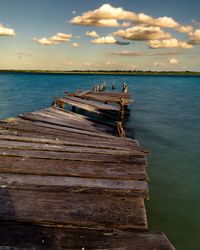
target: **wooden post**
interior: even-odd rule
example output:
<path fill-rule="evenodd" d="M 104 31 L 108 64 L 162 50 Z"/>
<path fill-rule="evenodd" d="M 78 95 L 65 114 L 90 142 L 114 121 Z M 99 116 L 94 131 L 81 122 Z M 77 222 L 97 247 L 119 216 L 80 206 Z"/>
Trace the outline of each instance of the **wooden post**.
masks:
<path fill-rule="evenodd" d="M 121 121 L 117 121 L 116 124 L 117 132 L 120 137 L 125 137 L 126 136 L 125 133 L 123 126 Z"/>
<path fill-rule="evenodd" d="M 125 114 L 124 105 L 124 100 L 122 97 L 120 100 L 120 104 L 119 102 L 120 106 L 120 111 L 119 120 L 122 121 L 124 120 L 124 112 Z"/>
<path fill-rule="evenodd" d="M 62 109 L 64 109 L 65 105 L 66 104 L 62 101 L 58 100 L 55 101 L 55 106 L 53 107 L 58 106 Z"/>
<path fill-rule="evenodd" d="M 123 93 L 127 93 L 128 91 L 128 85 L 125 83 L 123 83 Z"/>
<path fill-rule="evenodd" d="M 115 88 L 114 82 L 112 82 L 112 90 L 116 89 Z"/>

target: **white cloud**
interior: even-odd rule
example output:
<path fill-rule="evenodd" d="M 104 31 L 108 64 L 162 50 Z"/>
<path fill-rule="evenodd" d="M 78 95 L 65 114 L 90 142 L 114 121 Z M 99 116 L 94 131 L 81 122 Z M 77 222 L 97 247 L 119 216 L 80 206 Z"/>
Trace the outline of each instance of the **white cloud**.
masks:
<path fill-rule="evenodd" d="M 195 44 L 193 45 L 197 44 L 200 44 L 200 29 L 196 29 L 195 31 L 189 33 L 189 43 L 191 44 Z"/>
<path fill-rule="evenodd" d="M 188 42 L 178 41 L 177 39 L 173 38 L 169 39 L 161 40 L 153 40 L 149 41 L 149 47 L 152 48 L 156 49 L 161 48 L 181 48 L 188 49 L 193 47 L 192 45 L 187 43 Z"/>
<path fill-rule="evenodd" d="M 110 66 L 115 66 L 119 64 L 115 61 L 107 61 L 105 64 L 105 65 Z"/>
<path fill-rule="evenodd" d="M 127 11 L 120 7 L 116 8 L 109 4 L 103 4 L 100 8 L 93 10 L 88 11 L 83 13 L 81 16 L 77 16 L 72 19 L 71 23 L 79 25 L 88 26 L 99 26 L 112 27 L 116 27 L 120 26 L 118 20 L 123 20 L 127 21 L 121 26 L 126 27 L 127 24 L 128 26 L 127 20 L 131 21 L 131 22 L 143 24 L 153 26 L 163 27 L 168 28 L 172 28 L 180 32 L 187 32 L 185 33 L 192 31 L 192 27 L 188 25 L 189 26 L 185 26 L 180 24 L 173 19 L 174 18 L 163 16 L 165 17 L 154 18 L 150 16 L 143 13 L 138 13 Z"/>
<path fill-rule="evenodd" d="M 163 62 L 155 62 L 154 61 L 153 66 L 165 66 L 165 63 Z"/>
<path fill-rule="evenodd" d="M 131 19 L 135 18 L 135 14 L 131 12 L 127 11 L 125 11 L 121 8 L 120 7 L 118 8 L 113 7 L 109 4 L 104 4 L 98 9 L 92 10 L 84 13 L 80 16 L 74 17 L 71 21 L 71 23 L 86 26 L 100 26 L 111 27 L 115 27 L 119 26 L 119 24 L 116 19 L 121 19 L 119 20 L 127 19 Z"/>
<path fill-rule="evenodd" d="M 99 66 L 95 63 L 91 62 L 85 62 L 84 61 L 83 66 L 90 67 L 97 67 Z"/>
<path fill-rule="evenodd" d="M 178 64 L 178 60 L 175 58 L 171 58 L 170 60 L 169 58 L 169 63 L 172 64 Z"/>
<path fill-rule="evenodd" d="M 158 27 L 154 27 L 152 26 L 148 27 L 142 26 L 134 26 L 134 27 L 126 29 L 127 30 L 119 30 L 116 32 L 114 32 L 114 35 L 117 35 L 123 38 L 131 40 L 136 40 L 141 41 L 159 39 L 166 39 L 171 38 L 171 35 L 169 33 L 162 30 Z"/>
<path fill-rule="evenodd" d="M 80 47 L 82 45 L 80 44 L 75 42 L 71 45 L 74 47 Z"/>
<path fill-rule="evenodd" d="M 65 61 L 64 64 L 66 66 L 75 66 L 77 64 L 75 62 L 69 61 Z"/>
<path fill-rule="evenodd" d="M 58 33 L 56 33 L 56 34 L 49 38 L 39 38 L 33 37 L 33 41 L 34 41 L 41 45 L 54 45 L 58 44 L 62 42 L 68 42 L 72 36 L 72 34 Z"/>
<path fill-rule="evenodd" d="M 92 37 L 99 37 L 99 35 L 95 32 L 97 31 L 93 31 L 89 32 L 91 31 L 86 31 L 85 35 Z"/>
<path fill-rule="evenodd" d="M 71 34 L 60 33 L 56 33 L 58 34 L 54 35 L 50 38 L 49 39 L 49 40 L 59 42 L 65 42 L 69 41 L 72 36 Z"/>
<path fill-rule="evenodd" d="M 127 27 L 131 25 L 131 23 L 129 22 L 123 22 L 121 25 L 121 27 Z"/>
<path fill-rule="evenodd" d="M 117 42 L 117 40 L 112 36 L 105 36 L 107 37 L 102 37 L 92 40 L 91 43 L 98 44 L 116 44 Z"/>
<path fill-rule="evenodd" d="M 55 41 L 51 41 L 50 39 L 43 37 L 45 38 L 39 38 L 41 39 L 34 37 L 33 36 L 33 41 L 34 41 L 41 45 L 55 45 L 59 43 Z"/>
<path fill-rule="evenodd" d="M 14 30 L 14 29 L 9 28 L 4 26 L 4 25 L 0 23 L 0 36 L 15 36 L 16 34 Z"/>

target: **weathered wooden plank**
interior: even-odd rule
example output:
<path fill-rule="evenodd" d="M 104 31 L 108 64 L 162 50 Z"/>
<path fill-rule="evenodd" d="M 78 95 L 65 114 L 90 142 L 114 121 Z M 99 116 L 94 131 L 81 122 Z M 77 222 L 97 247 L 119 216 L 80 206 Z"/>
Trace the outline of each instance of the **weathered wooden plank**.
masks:
<path fill-rule="evenodd" d="M 103 126 L 101 125 L 115 129 L 115 124 L 113 124 L 113 121 L 108 120 L 110 119 L 102 119 L 102 117 L 95 116 L 87 116 L 79 113 L 75 113 L 65 109 L 62 109 L 58 107 L 50 107 L 49 109 L 48 107 L 48 111 L 50 111 L 54 113 L 61 114 L 63 116 L 68 115 L 66 116 L 73 114 L 73 119 L 77 119 L 76 118 L 89 121 L 94 124 L 94 122 L 97 126 Z"/>
<path fill-rule="evenodd" d="M 170 243 L 167 238 L 163 233 L 141 232 L 135 232 L 104 229 L 106 230 L 94 230 L 81 228 L 66 228 L 44 227 L 31 224 L 7 222 L 0 221 L 0 248 L 5 247 L 1 250 L 44 249 L 57 249 L 90 250 L 96 249 L 101 250 L 156 250 L 176 250 Z"/>
<path fill-rule="evenodd" d="M 50 159 L 79 161 L 80 162 L 84 162 L 86 161 L 95 163 L 96 162 L 113 163 L 117 164 L 121 163 L 132 164 L 145 164 L 147 160 L 143 157 L 134 156 L 128 156 L 124 157 L 116 155 L 106 155 L 87 153 L 83 153 L 65 152 L 61 152 L 57 151 L 56 153 L 52 151 L 40 150 L 41 151 L 28 149 L 25 150 L 21 149 L 0 148 L 0 157 L 9 156 L 24 157 L 29 158 Z"/>
<path fill-rule="evenodd" d="M 87 94 L 85 94 L 81 96 L 78 94 L 72 94 L 73 96 L 78 97 L 85 98 L 83 99 L 93 100 L 105 102 L 110 102 L 119 103 L 121 98 L 125 99 L 124 100 L 124 104 L 127 105 L 131 103 L 133 101 L 129 96 L 122 94 L 115 95 L 114 92 L 112 95 L 108 93 L 106 95 L 103 91 L 102 93 L 98 92 L 91 92 Z"/>
<path fill-rule="evenodd" d="M 85 116 L 82 115 L 77 113 L 74 113 L 64 109 L 64 110 L 57 107 L 52 107 L 50 108 L 41 110 L 44 111 L 46 113 L 50 113 L 50 114 L 55 116 L 64 118 L 71 119 L 75 121 L 82 122 L 84 122 L 84 124 L 89 124 L 90 126 L 94 126 L 94 124 L 97 129 L 99 128 L 103 130 L 109 130 L 113 131 L 116 127 L 115 125 L 108 122 L 102 121 L 102 119 L 98 119 L 93 117 Z"/>
<path fill-rule="evenodd" d="M 115 126 L 110 124 L 103 124 L 99 122 L 100 121 L 91 117 L 80 115 L 78 113 L 74 113 L 67 110 L 57 109 L 59 108 L 51 107 L 53 108 L 43 109 L 39 111 L 31 112 L 34 114 L 40 114 L 46 116 L 53 117 L 57 119 L 62 120 L 66 122 L 72 122 L 76 123 L 81 126 L 82 124 L 83 126 L 87 125 L 92 128 L 99 129 L 100 129 L 103 131 L 113 131 L 114 128 L 115 130 Z"/>
<path fill-rule="evenodd" d="M 6 124 L 2 125 L 3 130 L 0 130 L 0 133 L 5 134 L 13 134 L 21 136 L 26 135 L 30 136 L 34 135 L 34 137 L 48 138 L 58 140 L 63 140 L 68 142 L 83 143 L 83 142 L 90 143 L 95 143 L 98 145 L 108 145 L 113 147 L 113 146 L 127 148 L 132 147 L 136 147 L 139 145 L 137 141 L 137 140 L 126 138 L 122 138 L 113 136 L 109 138 L 99 137 L 87 135 L 88 134 L 83 134 L 71 133 L 65 130 L 56 129 L 56 128 L 49 127 L 49 125 L 44 123 L 36 124 L 29 121 L 25 121 L 21 120 L 23 121 L 17 121 L 16 123 L 12 124 Z"/>
<path fill-rule="evenodd" d="M 61 114 L 56 113 L 52 111 L 46 110 L 41 110 L 43 111 L 34 112 L 31 114 L 42 116 L 40 117 L 46 118 L 50 118 L 54 123 L 54 121 L 59 122 L 59 125 L 61 125 L 72 128 L 76 128 L 81 130 L 90 131 L 98 133 L 104 133 L 112 135 L 114 135 L 116 130 L 116 126 L 108 126 L 100 124 L 94 121 L 95 122 L 92 122 L 88 120 L 81 120 L 74 118 L 76 119 L 70 117 L 66 117 Z"/>
<path fill-rule="evenodd" d="M 131 95 L 130 93 L 126 93 L 112 92 L 101 92 L 92 91 L 88 92 L 83 93 L 85 92 L 83 92 L 75 93 L 76 96 L 84 96 L 89 94 L 99 96 L 117 97 L 120 98 L 130 98 L 131 100 Z M 75 94 L 71 93 L 73 94 L 68 94 L 71 95 L 73 96 Z"/>
<path fill-rule="evenodd" d="M 43 116 L 30 113 L 28 113 L 21 115 L 22 120 L 23 119 L 27 119 L 34 122 L 34 124 L 46 127 L 54 128 L 58 130 L 68 131 L 68 132 L 80 134 L 84 134 L 97 137 L 111 138 L 112 135 L 105 133 L 101 132 L 103 131 L 98 131 L 94 130 L 94 131 L 87 130 L 84 128 L 76 127 L 71 125 L 71 127 L 68 123 L 64 123 L 61 121 L 56 120 L 58 119 L 54 119 L 52 120 L 51 118 L 43 117 Z M 114 136 L 114 133 L 113 134 Z"/>
<path fill-rule="evenodd" d="M 121 150 L 131 150 L 135 148 L 141 148 L 135 144 L 127 144 L 122 140 L 117 142 L 110 140 L 86 140 L 89 139 L 82 136 L 80 137 L 72 136 L 74 137 L 66 136 L 65 132 L 64 134 L 51 133 L 52 131 L 42 129 L 38 127 L 37 131 L 30 129 L 27 130 L 27 126 L 25 127 L 26 131 L 22 130 L 12 130 L 14 129 L 6 130 L 0 130 L 0 140 L 5 139 L 9 140 L 33 142 L 43 143 L 54 144 L 62 145 L 81 146 L 86 147 L 103 148 Z"/>
<path fill-rule="evenodd" d="M 95 127 L 95 124 L 89 124 L 86 122 L 80 122 L 74 121 L 70 119 L 62 118 L 61 119 L 55 116 L 41 112 L 37 111 L 39 112 L 27 113 L 20 116 L 22 119 L 26 119 L 34 121 L 40 121 L 51 124 L 65 127 L 66 128 L 80 130 L 86 132 L 100 133 L 104 134 L 106 133 L 113 134 L 114 136 L 115 132 L 114 130 L 109 128 Z"/>
<path fill-rule="evenodd" d="M 75 226 L 82 227 L 99 228 L 103 229 L 109 227 L 107 226 L 117 229 L 135 229 L 146 230 L 147 226 L 146 215 L 144 206 L 144 202 L 142 198 L 122 197 L 107 196 L 87 194 L 82 194 L 61 192 L 29 190 L 19 190 L 3 188 L 4 189 L 0 189 L 0 199 L 1 203 L 0 210 L 0 219 L 6 221 L 21 221 L 32 222 L 40 224 L 55 225 L 57 224 L 67 226 Z"/>
<path fill-rule="evenodd" d="M 105 194 L 103 195 L 111 194 L 112 196 L 139 197 L 148 198 L 148 185 L 145 181 L 125 180 L 96 179 L 86 178 L 71 177 L 59 176 L 47 176 L 31 175 L 17 174 L 13 175 L 11 174 L 1 173 L 0 182 L 0 187 L 17 190 L 27 190 L 50 191 L 74 193 L 97 194 Z"/>
<path fill-rule="evenodd" d="M 64 128 L 64 126 L 58 126 L 53 124 L 42 122 L 27 120 L 21 118 L 17 118 L 13 120 L 15 121 L 10 122 L 4 121 L 0 121 L 0 127 L 3 128 L 11 129 L 16 128 L 16 129 L 21 126 L 22 126 L 21 130 L 25 130 L 26 126 L 37 126 L 37 129 L 34 131 L 37 132 L 38 126 L 47 128 L 48 130 L 49 126 L 51 126 L 50 129 L 53 130 L 52 126 L 54 126 L 54 132 L 56 129 L 56 133 L 60 133 L 60 130 L 66 131 L 66 132 L 62 132 L 63 135 L 67 134 L 67 136 L 70 135 L 74 137 L 77 133 L 77 137 L 81 137 L 80 136 L 78 133 L 81 131 L 77 129 L 73 130 L 70 128 Z M 110 140 L 119 141 L 122 143 L 124 142 L 132 144 L 132 143 L 137 144 L 139 143 L 134 139 L 126 137 L 122 138 L 108 134 L 98 131 L 98 133 L 90 133 L 86 134 L 91 131 L 88 131 L 87 130 L 85 135 L 88 135 L 92 140 L 92 137 L 98 137 L 98 134 L 100 134 L 101 138 L 101 140 L 109 141 Z M 93 125 L 96 126 L 96 122 L 94 122 Z M 102 136 L 102 135 L 105 137 L 104 139 Z M 67 133 L 67 130 L 68 131 L 70 132 Z M 81 136 L 83 135 L 85 134 L 81 134 Z"/>
<path fill-rule="evenodd" d="M 0 157 L 0 173 L 22 174 L 43 175 L 65 176 L 82 177 L 104 179 L 132 180 L 148 180 L 148 177 L 146 173 L 146 169 L 145 165 L 137 164 L 127 164 L 121 163 L 121 164 L 94 162 L 96 163 L 86 161 L 81 163 L 76 161 L 62 160 L 36 159 L 32 158 L 14 157 L 7 157 L 3 156 L 5 157 Z"/>
<path fill-rule="evenodd" d="M 142 152 L 140 148 L 133 148 L 130 150 L 121 150 L 113 149 L 101 148 L 89 147 L 74 145 L 65 145 L 64 143 L 60 145 L 59 144 L 55 142 L 54 145 L 51 141 L 51 143 L 47 142 L 40 143 L 31 141 L 32 142 L 25 140 L 27 141 L 16 140 L 15 138 L 15 141 L 11 140 L 1 140 L 0 138 L 0 148 L 2 149 L 6 148 L 13 149 L 31 150 L 46 151 L 51 151 L 55 152 L 56 155 L 57 152 L 76 153 L 82 154 L 85 153 L 95 154 L 110 155 L 115 155 L 123 157 L 145 157 L 144 153 Z"/>
<path fill-rule="evenodd" d="M 14 131 L 9 131 L 7 130 L 5 134 L 1 134 L 1 131 L 0 134 L 0 140 L 11 141 L 28 142 L 37 143 L 50 144 L 57 145 L 70 146 L 89 147 L 107 149 L 119 150 L 123 152 L 124 151 L 129 151 L 136 150 L 141 151 L 145 150 L 136 145 L 137 146 L 132 146 L 132 145 L 128 147 L 121 146 L 117 144 L 110 144 L 108 143 L 104 145 L 104 143 L 102 142 L 96 144 L 89 141 L 89 142 L 84 143 L 78 142 L 80 141 L 74 142 L 69 140 L 65 141 L 66 140 L 59 140 L 57 137 L 57 140 L 54 136 L 54 139 L 48 139 L 48 137 L 44 136 L 46 137 L 42 136 L 36 137 L 37 134 L 33 133 L 29 137 L 30 133 L 11 133 Z"/>
<path fill-rule="evenodd" d="M 108 104 L 104 104 L 104 103 L 91 100 L 88 100 L 75 97 L 67 96 L 66 96 L 62 98 L 63 101 L 69 103 L 71 103 L 71 105 L 82 104 L 88 105 L 92 107 L 93 107 L 98 110 L 109 111 L 113 111 L 117 113 L 118 113 L 120 109 L 118 105 L 118 107 L 113 105 Z"/>

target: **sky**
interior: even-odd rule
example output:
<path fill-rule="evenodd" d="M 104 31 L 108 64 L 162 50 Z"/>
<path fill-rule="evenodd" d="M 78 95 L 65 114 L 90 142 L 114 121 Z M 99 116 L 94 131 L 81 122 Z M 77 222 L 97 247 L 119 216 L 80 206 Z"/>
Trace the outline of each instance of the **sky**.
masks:
<path fill-rule="evenodd" d="M 103 1 L 97 0 L 93 1 L 85 0 L 0 0 L 0 69 L 41 70 L 147 70 L 164 71 L 179 70 L 200 71 L 200 17 L 199 13 L 200 5 L 200 0 L 170 0 L 166 1 L 156 0 L 121 0 Z"/>

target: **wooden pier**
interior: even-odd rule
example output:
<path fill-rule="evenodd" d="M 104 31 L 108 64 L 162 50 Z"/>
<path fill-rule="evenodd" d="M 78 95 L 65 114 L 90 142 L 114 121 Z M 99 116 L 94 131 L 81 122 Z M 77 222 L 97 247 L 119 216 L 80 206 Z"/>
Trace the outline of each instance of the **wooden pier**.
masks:
<path fill-rule="evenodd" d="M 147 150 L 141 148 L 137 140 L 125 137 L 125 132 L 123 128 L 123 117 L 129 114 L 128 105 L 133 101 L 128 93 L 115 93 L 97 92 L 89 91 L 66 94 L 60 98 L 56 98 L 52 107 L 20 115 L 16 118 L 0 121 L 0 249 L 77 249 L 81 250 L 98 249 L 151 250 L 155 249 L 162 250 L 173 250 L 173 247 L 163 233 L 149 232 L 147 222 L 144 200 L 149 198 L 148 191 L 148 178 L 146 170 L 147 165 L 146 156 Z M 93 116 L 72 112 L 65 109 L 65 105 L 72 105 L 72 110 L 81 109 L 92 112 Z M 106 119 L 113 121 L 108 123 Z"/>

